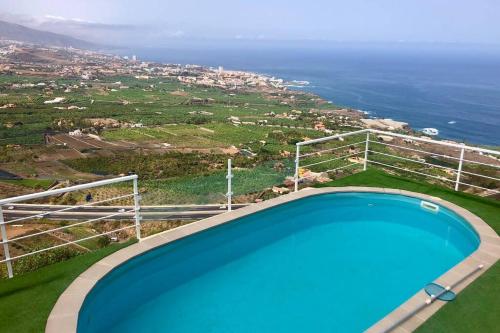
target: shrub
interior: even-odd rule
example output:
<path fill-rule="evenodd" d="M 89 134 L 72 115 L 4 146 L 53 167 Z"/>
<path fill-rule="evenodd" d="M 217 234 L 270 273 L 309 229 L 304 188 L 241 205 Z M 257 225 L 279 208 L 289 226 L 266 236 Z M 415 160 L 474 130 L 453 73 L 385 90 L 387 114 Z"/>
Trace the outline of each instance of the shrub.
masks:
<path fill-rule="evenodd" d="M 97 240 L 97 245 L 100 249 L 101 248 L 105 247 L 109 245 L 111 241 L 109 237 L 105 236 L 101 237 L 100 236 Z"/>
<path fill-rule="evenodd" d="M 39 253 L 21 258 L 15 261 L 13 265 L 14 270 L 15 274 L 19 274 L 34 271 L 44 266 L 63 261 L 76 256 L 80 254 L 81 252 L 69 246 L 58 248 Z M 1 277 L 3 278 L 7 277 L 7 272 L 4 265 L 1 266 L 0 273 Z M 42 248 L 35 248 L 31 250 L 34 251 L 41 249 Z"/>

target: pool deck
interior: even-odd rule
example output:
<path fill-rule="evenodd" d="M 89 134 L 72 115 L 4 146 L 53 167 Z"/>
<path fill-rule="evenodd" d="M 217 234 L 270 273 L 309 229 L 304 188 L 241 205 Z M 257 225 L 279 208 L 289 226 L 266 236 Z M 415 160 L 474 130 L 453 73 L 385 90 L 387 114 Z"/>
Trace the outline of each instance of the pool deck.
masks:
<path fill-rule="evenodd" d="M 328 187 L 324 188 L 308 188 L 256 204 L 241 208 L 235 211 L 225 213 L 176 228 L 143 239 L 139 242 L 116 252 L 96 263 L 74 280 L 59 298 L 48 319 L 45 333 L 76 332 L 77 328 L 78 314 L 85 298 L 97 282 L 113 269 L 134 257 L 176 240 L 222 224 L 230 222 L 238 218 L 294 200 L 318 194 L 344 192 L 367 192 L 399 194 L 408 196 L 439 204 L 453 211 L 467 220 L 479 235 L 481 242 L 477 250 L 438 278 L 435 282 L 444 286 L 453 286 L 452 291 L 458 293 L 494 264 L 500 257 L 500 238 L 492 228 L 481 219 L 467 210 L 449 202 L 433 196 L 403 190 L 369 187 Z M 366 332 L 412 332 L 446 303 L 438 300 L 424 306 L 429 297 L 424 290 L 421 290 L 393 311 L 369 328 Z M 415 309 L 423 306 L 421 310 L 416 313 Z M 483 265 L 481 269 L 477 269 L 479 265 Z M 464 279 L 472 271 L 476 271 Z"/>

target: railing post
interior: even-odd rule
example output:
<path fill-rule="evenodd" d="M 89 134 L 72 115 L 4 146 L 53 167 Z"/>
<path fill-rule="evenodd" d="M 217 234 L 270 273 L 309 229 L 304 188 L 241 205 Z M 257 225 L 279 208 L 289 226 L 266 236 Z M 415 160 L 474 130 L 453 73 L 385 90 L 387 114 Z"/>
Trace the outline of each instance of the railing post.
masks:
<path fill-rule="evenodd" d="M 460 180 L 463 163 L 463 161 L 465 149 L 463 146 L 461 149 L 459 164 L 457 172 L 457 176 L 455 184 L 455 191 L 458 191 L 459 189 Z"/>
<path fill-rule="evenodd" d="M 367 170 L 368 152 L 369 148 L 370 132 L 371 131 L 367 130 L 366 143 L 365 147 L 364 162 L 363 171 L 365 171 Z"/>
<path fill-rule="evenodd" d="M 6 230 L 3 212 L 1 205 L 0 208 L 0 227 L 2 238 L 3 245 L 4 255 L 6 262 L 8 274 L 8 277 L 12 279 L 13 275 L 12 263 L 10 259 L 10 254 L 8 240 L 8 236 Z"/>
<path fill-rule="evenodd" d="M 141 198 L 139 193 L 138 184 L 138 179 L 137 177 L 133 179 L 133 183 L 134 203 L 135 223 L 136 237 L 139 241 L 141 238 L 141 223 L 140 206 L 140 202 Z"/>
<path fill-rule="evenodd" d="M 227 191 L 226 195 L 227 199 L 227 208 L 228 212 L 232 211 L 232 180 L 233 176 L 232 173 L 232 160 L 230 159 L 228 159 L 227 166 L 228 170 L 227 171 L 227 177 L 226 175 L 227 183 Z"/>
<path fill-rule="evenodd" d="M 299 170 L 300 152 L 300 145 L 296 144 L 296 152 L 295 165 L 294 184 L 294 191 L 297 192 L 298 190 L 299 174 Z"/>

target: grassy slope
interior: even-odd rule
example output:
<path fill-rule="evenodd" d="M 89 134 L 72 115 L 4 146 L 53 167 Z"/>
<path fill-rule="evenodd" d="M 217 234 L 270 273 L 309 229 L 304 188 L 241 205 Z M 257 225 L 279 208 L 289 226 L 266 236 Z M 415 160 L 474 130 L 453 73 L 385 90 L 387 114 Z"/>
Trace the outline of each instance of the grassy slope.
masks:
<path fill-rule="evenodd" d="M 188 204 L 223 203 L 226 199 L 227 186 L 226 171 L 222 170 L 205 175 L 193 175 L 182 177 L 178 177 L 167 179 L 149 180 L 141 181 L 141 185 L 149 190 L 143 194 L 144 205 L 149 205 L 172 204 Z M 282 184 L 285 178 L 290 172 L 285 169 L 284 171 L 278 171 L 273 168 L 274 161 L 259 165 L 254 168 L 246 168 L 234 169 L 233 173 L 234 177 L 233 182 L 233 197 L 235 197 L 254 192 L 258 192 L 263 189 Z M 233 161 L 233 168 L 238 166 Z M 283 161 L 286 165 L 290 161 Z"/>
<path fill-rule="evenodd" d="M 497 312 L 500 307 L 500 263 L 497 263 L 461 293 L 458 296 L 456 300 L 448 304 L 440 310 L 416 331 L 420 333 L 460 332 L 495 332 L 500 326 L 500 317 Z M 326 184 L 321 186 L 376 186 L 403 189 L 433 195 L 457 204 L 469 210 L 482 218 L 499 233 L 500 229 L 500 202 L 492 200 L 481 198 L 463 193 L 458 193 L 441 187 L 429 185 L 387 174 L 376 170 L 370 170 Z"/>
<path fill-rule="evenodd" d="M 41 268 L 37 271 L 16 277 L 10 280 L 5 280 L 0 282 L 0 332 L 44 332 L 46 321 L 51 310 L 59 296 L 76 277 L 94 263 L 106 256 L 131 243 L 115 244 L 94 252 L 78 256 L 69 260 Z"/>

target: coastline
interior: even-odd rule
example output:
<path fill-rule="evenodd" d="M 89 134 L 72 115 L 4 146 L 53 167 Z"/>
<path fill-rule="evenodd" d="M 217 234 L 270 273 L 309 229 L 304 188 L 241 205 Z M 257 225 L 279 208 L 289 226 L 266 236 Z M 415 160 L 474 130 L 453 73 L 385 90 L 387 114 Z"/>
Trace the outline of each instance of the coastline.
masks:
<path fill-rule="evenodd" d="M 287 92 L 292 91 L 297 94 L 303 94 L 309 96 L 314 99 L 319 106 L 332 105 L 332 109 L 327 111 L 338 111 L 342 113 L 356 113 L 360 115 L 364 128 L 370 128 L 382 130 L 399 131 L 408 134 L 424 136 L 426 133 L 413 128 L 407 122 L 390 118 L 379 117 L 371 116 L 372 112 L 358 109 L 347 106 L 337 105 L 332 101 L 328 100 L 313 92 L 305 90 L 304 88 L 310 86 L 310 82 L 305 80 L 286 80 L 282 78 L 276 77 L 269 74 L 242 70 L 224 70 L 225 73 L 244 73 L 249 76 L 259 77 L 266 81 L 278 83 L 270 87 L 260 88 L 258 91 L 265 93 L 275 93 L 277 88 L 277 90 Z M 217 68 L 191 64 L 188 64 L 184 66 L 190 66 L 203 68 L 208 71 L 216 72 L 220 75 L 222 67 Z M 445 139 L 433 134 L 433 139 L 443 140 Z M 188 80 L 188 82 L 180 80 L 181 83 L 196 83 Z M 243 91 L 253 91 L 244 86 Z M 205 86 L 204 80 L 202 80 L 201 86 Z M 446 139 L 451 142 L 456 142 L 449 139 Z"/>
<path fill-rule="evenodd" d="M 357 112 L 363 115 L 363 118 L 366 119 L 394 121 L 406 124 L 404 132 L 413 135 L 427 137 L 436 140 L 445 141 L 455 143 L 469 143 L 480 147 L 496 149 L 500 145 L 490 144 L 484 144 L 466 140 L 465 139 L 461 140 L 456 137 L 443 136 L 440 129 L 436 127 L 428 127 L 416 128 L 407 120 L 403 118 L 390 118 L 381 116 L 377 116 L 375 112 L 370 110 L 365 110 L 356 108 L 350 105 L 339 105 L 312 90 L 316 87 L 320 87 L 317 85 L 312 85 L 310 81 L 294 79 L 290 81 L 283 80 L 285 86 L 291 90 L 301 93 L 311 94 L 329 104 L 334 105 L 339 108 Z M 393 130 L 386 127 L 372 127 L 376 129 L 387 130 Z M 455 120 L 451 120 L 447 123 L 453 125 L 457 123 Z M 307 82 L 307 84 L 297 84 L 297 82 L 303 83 Z M 261 75 L 272 76 L 266 73 Z M 311 88 L 311 90 L 307 90 L 307 88 Z"/>
<path fill-rule="evenodd" d="M 198 63 L 208 66 L 223 65 L 233 69 L 241 69 L 283 78 L 289 81 L 309 81 L 310 85 L 299 89 L 314 93 L 336 104 L 370 112 L 372 117 L 389 118 L 408 122 L 413 129 L 436 128 L 440 131 L 439 138 L 474 144 L 500 147 L 500 134 L 497 130 L 500 111 L 500 97 L 497 93 L 500 88 L 500 61 L 485 51 L 478 50 L 477 59 L 466 49 L 444 53 L 429 47 L 419 54 L 412 49 L 379 48 L 375 49 L 368 46 L 356 48 L 314 47 L 305 49 L 300 47 L 255 49 L 251 45 L 245 48 L 237 47 L 222 49 L 213 48 L 200 52 L 203 46 L 179 49 L 163 48 L 135 49 L 141 58 L 165 62 Z"/>

